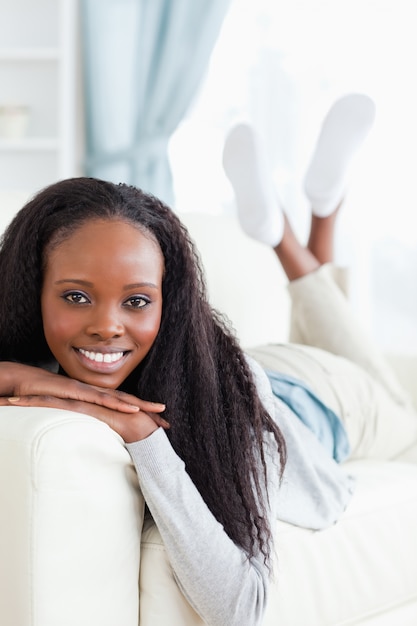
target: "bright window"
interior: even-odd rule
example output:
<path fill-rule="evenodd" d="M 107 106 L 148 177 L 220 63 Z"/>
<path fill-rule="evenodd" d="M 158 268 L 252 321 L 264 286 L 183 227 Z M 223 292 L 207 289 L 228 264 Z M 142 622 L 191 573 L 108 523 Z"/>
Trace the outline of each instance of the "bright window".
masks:
<path fill-rule="evenodd" d="M 294 0 L 283 3 L 276 0 L 234 0 L 224 23 L 204 84 L 188 116 L 172 138 L 170 149 L 177 209 L 188 211 L 233 212 L 233 194 L 221 166 L 221 153 L 225 133 L 230 125 L 241 118 L 251 121 L 264 138 L 278 192 L 300 237 L 304 237 L 308 226 L 308 208 L 302 189 L 302 180 L 322 118 L 335 99 L 350 91 L 365 92 L 375 100 L 377 109 L 376 124 L 351 169 L 351 186 L 339 224 L 339 261 L 353 263 L 355 287 L 353 301 L 365 324 L 375 330 L 378 341 L 388 349 L 417 350 L 417 208 L 415 185 L 417 170 L 417 90 L 415 76 L 417 41 L 415 34 L 415 3 L 411 0 Z"/>

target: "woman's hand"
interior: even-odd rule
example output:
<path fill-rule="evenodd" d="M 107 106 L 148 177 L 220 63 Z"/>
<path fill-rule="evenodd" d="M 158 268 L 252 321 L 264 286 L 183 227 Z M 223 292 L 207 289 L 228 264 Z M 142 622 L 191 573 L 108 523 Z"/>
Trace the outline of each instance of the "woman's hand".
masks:
<path fill-rule="evenodd" d="M 0 362 L 0 406 L 30 406 L 56 408 L 78 412 L 92 416 L 106 423 L 122 437 L 127 443 L 145 438 L 160 426 L 166 429 L 170 425 L 158 414 L 164 411 L 166 405 L 142 400 L 132 395 L 115 390 L 96 387 L 56 374 L 51 373 L 39 368 L 11 362 Z"/>
<path fill-rule="evenodd" d="M 134 413 L 128 413 L 110 409 L 106 407 L 80 400 L 64 399 L 51 396 L 45 396 L 39 395 L 33 396 L 27 395 L 19 397 L 0 398 L 0 405 L 27 407 L 41 407 L 54 408 L 77 412 L 91 416 L 105 423 L 123 438 L 126 443 L 130 443 L 144 439 L 154 432 L 159 426 L 165 429 L 169 428 L 169 423 L 165 420 L 157 413 L 146 412 L 142 410 L 138 410 Z"/>

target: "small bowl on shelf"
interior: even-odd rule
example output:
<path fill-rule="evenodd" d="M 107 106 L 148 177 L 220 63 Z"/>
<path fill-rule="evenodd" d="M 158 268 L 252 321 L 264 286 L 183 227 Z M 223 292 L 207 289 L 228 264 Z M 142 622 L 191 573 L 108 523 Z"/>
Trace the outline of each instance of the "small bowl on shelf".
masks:
<path fill-rule="evenodd" d="M 28 106 L 24 105 L 0 105 L 0 138 L 11 140 L 18 140 L 26 137 L 29 122 L 30 110 Z"/>

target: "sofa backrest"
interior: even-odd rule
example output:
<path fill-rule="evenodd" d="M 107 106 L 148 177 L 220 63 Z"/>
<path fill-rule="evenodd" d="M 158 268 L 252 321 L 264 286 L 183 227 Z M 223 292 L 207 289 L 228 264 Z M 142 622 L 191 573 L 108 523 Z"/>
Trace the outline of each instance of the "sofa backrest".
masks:
<path fill-rule="evenodd" d="M 212 215 L 197 213 L 181 213 L 180 217 L 188 229 L 199 250 L 206 275 L 209 295 L 212 304 L 229 318 L 244 348 L 270 342 L 280 342 L 288 340 L 289 318 L 289 297 L 286 290 L 286 279 L 272 249 L 249 238 L 241 229 L 235 215 Z"/>

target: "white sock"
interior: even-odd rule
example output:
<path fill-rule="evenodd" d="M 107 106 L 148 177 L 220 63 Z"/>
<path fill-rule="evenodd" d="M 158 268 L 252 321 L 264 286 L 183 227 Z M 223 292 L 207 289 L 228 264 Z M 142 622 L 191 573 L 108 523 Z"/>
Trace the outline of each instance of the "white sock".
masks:
<path fill-rule="evenodd" d="M 326 217 L 334 211 L 343 198 L 345 192 L 348 167 L 352 158 L 366 137 L 373 123 L 375 115 L 375 104 L 368 96 L 360 94 L 348 94 L 335 102 L 325 117 L 313 155 L 304 180 L 304 189 L 308 198 L 311 202 L 313 214 L 320 217 Z"/>
<path fill-rule="evenodd" d="M 282 240 L 284 225 L 284 217 L 275 194 L 264 154 L 260 148 L 259 140 L 251 126 L 243 123 L 232 128 L 226 138 L 223 153 L 223 164 L 225 172 L 231 183 L 235 193 L 239 221 L 244 231 L 250 236 L 264 243 L 275 247 Z"/>

